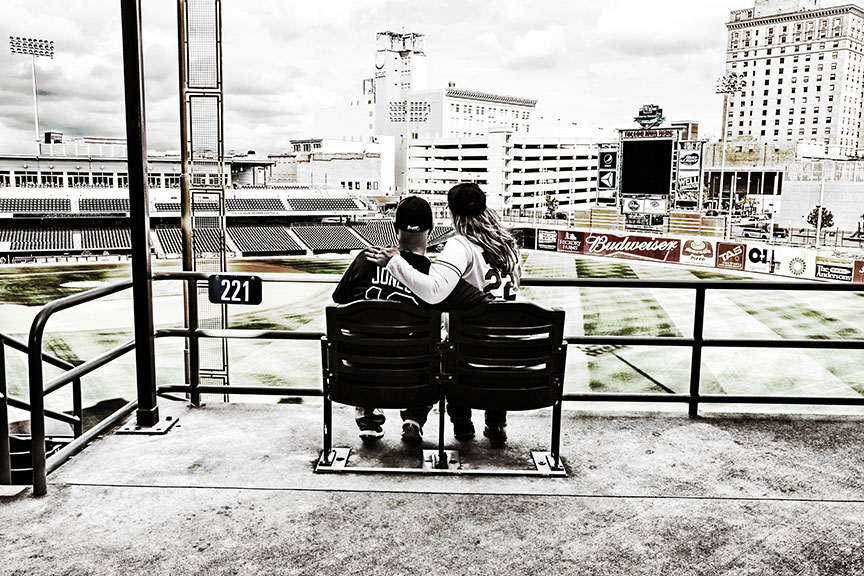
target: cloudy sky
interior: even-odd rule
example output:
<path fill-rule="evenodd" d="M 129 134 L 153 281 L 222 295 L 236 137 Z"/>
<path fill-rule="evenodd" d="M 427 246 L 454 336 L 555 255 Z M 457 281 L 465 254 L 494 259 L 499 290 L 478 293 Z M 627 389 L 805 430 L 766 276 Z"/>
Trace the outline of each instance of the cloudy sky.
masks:
<path fill-rule="evenodd" d="M 425 33 L 429 88 L 441 88 L 451 81 L 462 88 L 538 99 L 538 113 L 548 118 L 559 118 L 590 134 L 633 125 L 632 119 L 642 104 L 658 103 L 668 119 L 698 119 L 702 138 L 718 132 L 722 101 L 714 92 L 715 80 L 724 70 L 726 27 L 729 10 L 753 6 L 753 0 L 438 0 L 430 3 L 413 0 L 223 0 L 223 34 L 226 149 L 279 152 L 294 138 L 314 137 L 314 111 L 339 105 L 358 95 L 363 79 L 374 75 L 375 32 L 388 30 Z M 40 128 L 75 135 L 125 137 L 119 0 L 1 0 L 0 29 L 4 35 L 53 39 L 55 59 L 37 59 Z M 177 70 L 176 2 L 172 0 L 142 0 L 149 149 L 179 149 Z M 35 146 L 30 59 L 6 51 L 0 57 L 0 153 L 31 152 Z M 825 0 L 823 6 L 842 3 Z"/>

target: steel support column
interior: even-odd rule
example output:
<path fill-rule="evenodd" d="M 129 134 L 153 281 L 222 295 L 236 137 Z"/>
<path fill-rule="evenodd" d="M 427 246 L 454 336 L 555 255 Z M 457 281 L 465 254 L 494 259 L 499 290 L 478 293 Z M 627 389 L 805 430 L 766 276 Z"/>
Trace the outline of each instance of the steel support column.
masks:
<path fill-rule="evenodd" d="M 7 410 L 7 391 L 5 361 L 5 340 L 0 336 L 0 485 L 7 485 L 11 484 L 11 468 L 8 415 Z"/>
<path fill-rule="evenodd" d="M 154 426 L 159 420 L 156 391 L 154 336 L 152 301 L 152 276 L 149 245 L 149 213 L 147 175 L 145 102 L 144 97 L 143 55 L 141 35 L 141 9 L 140 0 L 121 0 L 121 12 L 126 122 L 130 207 L 130 228 L 132 263 L 134 329 L 138 408 L 136 413 L 138 426 Z"/>

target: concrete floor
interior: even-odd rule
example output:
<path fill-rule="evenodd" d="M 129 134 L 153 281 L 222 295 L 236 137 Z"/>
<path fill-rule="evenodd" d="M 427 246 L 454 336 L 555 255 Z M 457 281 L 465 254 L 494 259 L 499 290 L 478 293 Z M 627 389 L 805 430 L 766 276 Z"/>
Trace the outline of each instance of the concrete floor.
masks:
<path fill-rule="evenodd" d="M 323 574 L 368 575 L 438 574 L 793 575 L 859 575 L 864 573 L 864 420 L 859 416 L 706 416 L 696 419 L 670 413 L 616 414 L 564 410 L 562 451 L 570 475 L 566 478 L 337 474 L 312 473 L 321 444 L 320 399 L 310 399 L 299 405 L 217 404 L 195 409 L 161 399 L 161 414 L 179 417 L 179 423 L 165 436 L 106 435 L 50 476 L 48 495 L 32 499 L 28 491 L 0 500 L 0 574 Z M 447 435 L 448 448 L 461 448 L 465 467 L 530 467 L 529 450 L 548 447 L 550 411 L 511 414 L 508 448 L 494 451 L 482 437 L 460 445 Z M 356 450 L 349 463 L 420 466 L 420 449 L 401 445 L 396 411 L 387 411 L 386 437 L 375 448 L 364 448 L 357 438 L 350 409 L 338 407 L 334 419 L 336 443 Z M 427 424 L 425 449 L 434 447 L 438 420 Z"/>

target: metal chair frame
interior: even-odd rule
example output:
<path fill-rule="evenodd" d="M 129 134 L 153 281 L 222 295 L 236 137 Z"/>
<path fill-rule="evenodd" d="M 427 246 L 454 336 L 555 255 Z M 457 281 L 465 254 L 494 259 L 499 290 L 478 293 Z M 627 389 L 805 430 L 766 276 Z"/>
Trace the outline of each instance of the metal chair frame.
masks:
<path fill-rule="evenodd" d="M 451 312 L 449 323 L 449 340 L 441 339 L 441 312 L 389 301 L 359 301 L 347 305 L 326 307 L 327 331 L 321 342 L 323 391 L 323 447 L 315 472 L 430 473 L 565 476 L 566 472 L 560 453 L 561 413 L 566 347 L 563 337 L 564 311 L 546 309 L 531 303 L 492 303 L 469 310 Z M 549 452 L 531 452 L 536 469 L 462 469 L 458 451 L 444 449 L 445 397 L 471 408 L 516 411 L 552 407 L 552 431 Z M 421 467 L 401 468 L 347 466 L 351 449 L 333 447 L 332 403 L 389 408 L 439 404 L 438 449 L 424 451 Z"/>

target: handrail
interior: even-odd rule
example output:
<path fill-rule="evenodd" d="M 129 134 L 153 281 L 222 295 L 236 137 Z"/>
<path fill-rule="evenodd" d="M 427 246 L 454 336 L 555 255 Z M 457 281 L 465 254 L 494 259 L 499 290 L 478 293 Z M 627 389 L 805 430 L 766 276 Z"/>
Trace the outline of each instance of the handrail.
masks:
<path fill-rule="evenodd" d="M 26 344 L 4 333 L 0 333 L 0 485 L 11 485 L 11 454 L 8 412 L 8 406 L 30 411 L 30 404 L 24 401 L 8 395 L 7 379 L 5 359 L 5 347 L 30 355 Z M 75 434 L 81 435 L 83 426 L 81 415 L 77 412 L 72 416 L 51 410 L 44 410 L 45 416 L 71 425 Z M 41 355 L 41 360 L 56 367 L 66 370 L 75 369 L 74 365 L 43 351 Z M 79 391 L 77 404 L 80 404 L 80 381 L 74 377 L 75 386 Z"/>
<path fill-rule="evenodd" d="M 55 300 L 45 305 L 36 315 L 31 326 L 28 342 L 28 367 L 31 421 L 31 455 L 33 466 L 33 491 L 36 496 L 45 494 L 47 490 L 46 453 L 45 440 L 45 408 L 44 404 L 45 392 L 42 365 L 42 348 L 44 332 L 47 321 L 54 313 L 116 293 L 131 287 L 133 281 L 127 280 L 91 289 Z M 80 376 L 87 372 L 79 370 L 78 375 L 74 380 L 67 379 L 64 385 L 70 381 L 75 382 L 73 392 L 73 403 L 77 417 L 83 421 L 83 411 L 81 398 Z M 80 436 L 83 431 L 80 422 L 75 431 L 75 437 Z M 59 385 L 50 390 L 56 390 Z"/>
<path fill-rule="evenodd" d="M 688 347 L 692 349 L 689 394 L 650 394 L 586 393 L 564 394 L 562 399 L 568 401 L 687 402 L 691 416 L 697 415 L 699 403 L 746 403 L 864 405 L 864 397 L 830 397 L 700 394 L 701 354 L 704 347 L 850 349 L 864 349 L 864 340 L 752 339 L 704 338 L 702 333 L 706 290 L 759 290 L 864 292 L 861 284 L 815 283 L 811 281 L 695 280 L 662 281 L 637 279 L 569 278 L 545 278 L 527 277 L 522 279 L 522 286 L 696 290 L 693 336 L 670 337 L 595 335 L 567 335 L 566 342 L 573 344 L 604 344 Z M 93 289 L 50 302 L 34 317 L 27 346 L 30 381 L 30 401 L 32 424 L 34 496 L 44 494 L 47 489 L 46 475 L 83 445 L 75 441 L 75 450 L 64 449 L 45 462 L 44 418 L 53 414 L 44 408 L 44 396 L 72 382 L 77 387 L 75 417 L 66 417 L 80 425 L 80 378 L 135 348 L 135 341 L 129 341 L 77 366 L 46 355 L 42 351 L 44 331 L 48 320 L 54 313 L 131 288 L 131 279 Z M 200 338 L 263 339 L 274 340 L 319 340 L 324 332 L 232 328 L 220 329 L 200 328 L 193 322 L 188 328 L 167 328 L 154 331 L 154 337 L 181 337 L 190 339 L 190 357 L 196 352 Z M 190 385 L 159 386 L 155 393 L 166 396 L 173 392 L 188 393 L 194 405 L 202 393 L 220 393 L 225 391 L 225 386 L 202 386 L 198 384 L 197 364 L 190 363 Z M 297 396 L 321 396 L 322 389 L 266 386 L 231 386 L 231 394 L 291 394 Z M 337 283 L 341 277 L 331 274 L 288 274 L 267 273 L 258 275 L 264 282 Z M 153 274 L 153 280 L 171 280 L 187 282 L 193 287 L 217 273 L 193 272 L 163 272 Z M 45 383 L 42 371 L 43 360 L 65 369 L 64 374 Z M 105 429 L 136 408 L 131 403 L 98 425 L 99 430 Z M 197 298 L 190 298 L 190 307 L 197 313 Z M 8 401 L 4 390 L 0 390 L 3 402 Z M 80 430 L 76 429 L 76 437 L 82 437 Z M 198 294 L 196 288 L 186 294 Z"/>

